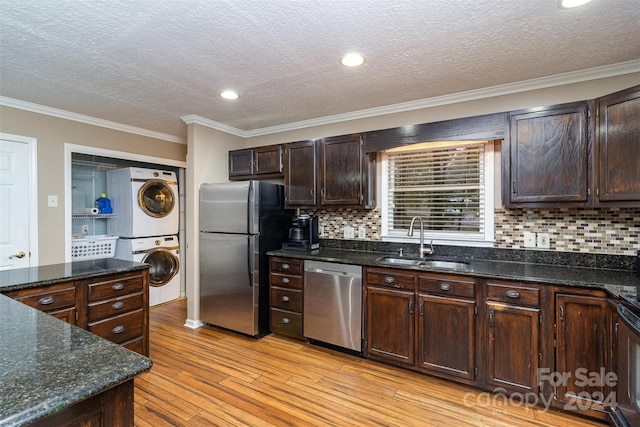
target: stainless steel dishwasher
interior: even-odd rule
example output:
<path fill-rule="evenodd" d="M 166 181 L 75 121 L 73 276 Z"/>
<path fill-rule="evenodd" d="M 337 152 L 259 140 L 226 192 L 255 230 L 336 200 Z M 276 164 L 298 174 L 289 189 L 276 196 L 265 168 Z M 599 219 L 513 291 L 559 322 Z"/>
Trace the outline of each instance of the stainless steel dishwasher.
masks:
<path fill-rule="evenodd" d="M 358 352 L 362 352 L 362 267 L 358 266 L 316 261 L 305 261 L 304 286 L 303 335 L 307 338 Z"/>

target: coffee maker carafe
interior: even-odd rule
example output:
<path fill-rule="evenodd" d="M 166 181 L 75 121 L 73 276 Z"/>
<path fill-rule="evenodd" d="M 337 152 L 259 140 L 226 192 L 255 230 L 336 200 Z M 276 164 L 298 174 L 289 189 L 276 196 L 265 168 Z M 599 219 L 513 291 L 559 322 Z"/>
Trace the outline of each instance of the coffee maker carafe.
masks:
<path fill-rule="evenodd" d="M 306 214 L 302 214 L 294 218 L 289 229 L 289 241 L 283 244 L 284 249 L 310 250 L 319 248 L 318 217 Z"/>

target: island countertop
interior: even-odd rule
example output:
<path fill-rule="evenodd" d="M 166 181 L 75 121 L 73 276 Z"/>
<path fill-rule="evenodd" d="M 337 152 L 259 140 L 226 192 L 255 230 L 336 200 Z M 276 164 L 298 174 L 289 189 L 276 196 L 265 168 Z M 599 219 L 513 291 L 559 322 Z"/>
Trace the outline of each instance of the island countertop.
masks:
<path fill-rule="evenodd" d="M 0 426 L 20 426 L 59 412 L 74 404 L 125 382 L 150 369 L 153 364 L 150 359 L 14 300 L 4 295 L 0 295 L 0 411 Z"/>

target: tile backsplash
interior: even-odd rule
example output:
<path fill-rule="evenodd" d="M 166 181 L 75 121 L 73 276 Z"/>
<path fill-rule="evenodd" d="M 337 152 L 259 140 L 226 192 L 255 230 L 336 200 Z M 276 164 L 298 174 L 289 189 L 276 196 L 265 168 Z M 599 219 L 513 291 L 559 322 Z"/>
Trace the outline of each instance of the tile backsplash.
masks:
<path fill-rule="evenodd" d="M 640 208 L 600 208 L 588 209 L 568 208 L 546 209 L 512 209 L 496 208 L 495 213 L 495 240 L 494 247 L 505 249 L 524 249 L 524 231 L 550 234 L 550 251 L 592 253 L 633 256 L 640 248 Z M 379 208 L 372 210 L 348 209 L 326 210 L 310 210 L 306 212 L 318 215 L 323 232 L 322 237 L 329 239 L 344 239 L 343 230 L 345 226 L 354 227 L 357 237 L 359 227 L 364 226 L 367 240 L 379 241 L 381 230 L 381 212 Z"/>

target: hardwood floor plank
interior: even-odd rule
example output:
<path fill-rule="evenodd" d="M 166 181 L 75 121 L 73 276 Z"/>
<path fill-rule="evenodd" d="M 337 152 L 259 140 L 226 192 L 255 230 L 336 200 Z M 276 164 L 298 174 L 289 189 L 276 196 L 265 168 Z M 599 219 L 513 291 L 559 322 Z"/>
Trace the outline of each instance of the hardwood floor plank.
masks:
<path fill-rule="evenodd" d="M 394 367 L 273 334 L 257 339 L 211 327 L 192 329 L 185 327 L 186 303 L 185 299 L 154 307 L 150 311 L 150 356 L 154 363 L 150 372 L 141 375 L 135 379 L 135 425 L 140 427 L 187 426 L 258 426 L 263 427 L 314 426 L 432 426 L 553 427 L 558 426 L 593 427 L 605 424 L 553 410 L 498 404 L 480 405 L 474 400 L 482 391 L 474 388 L 404 369 Z M 465 396 L 472 398 L 465 406 Z"/>

